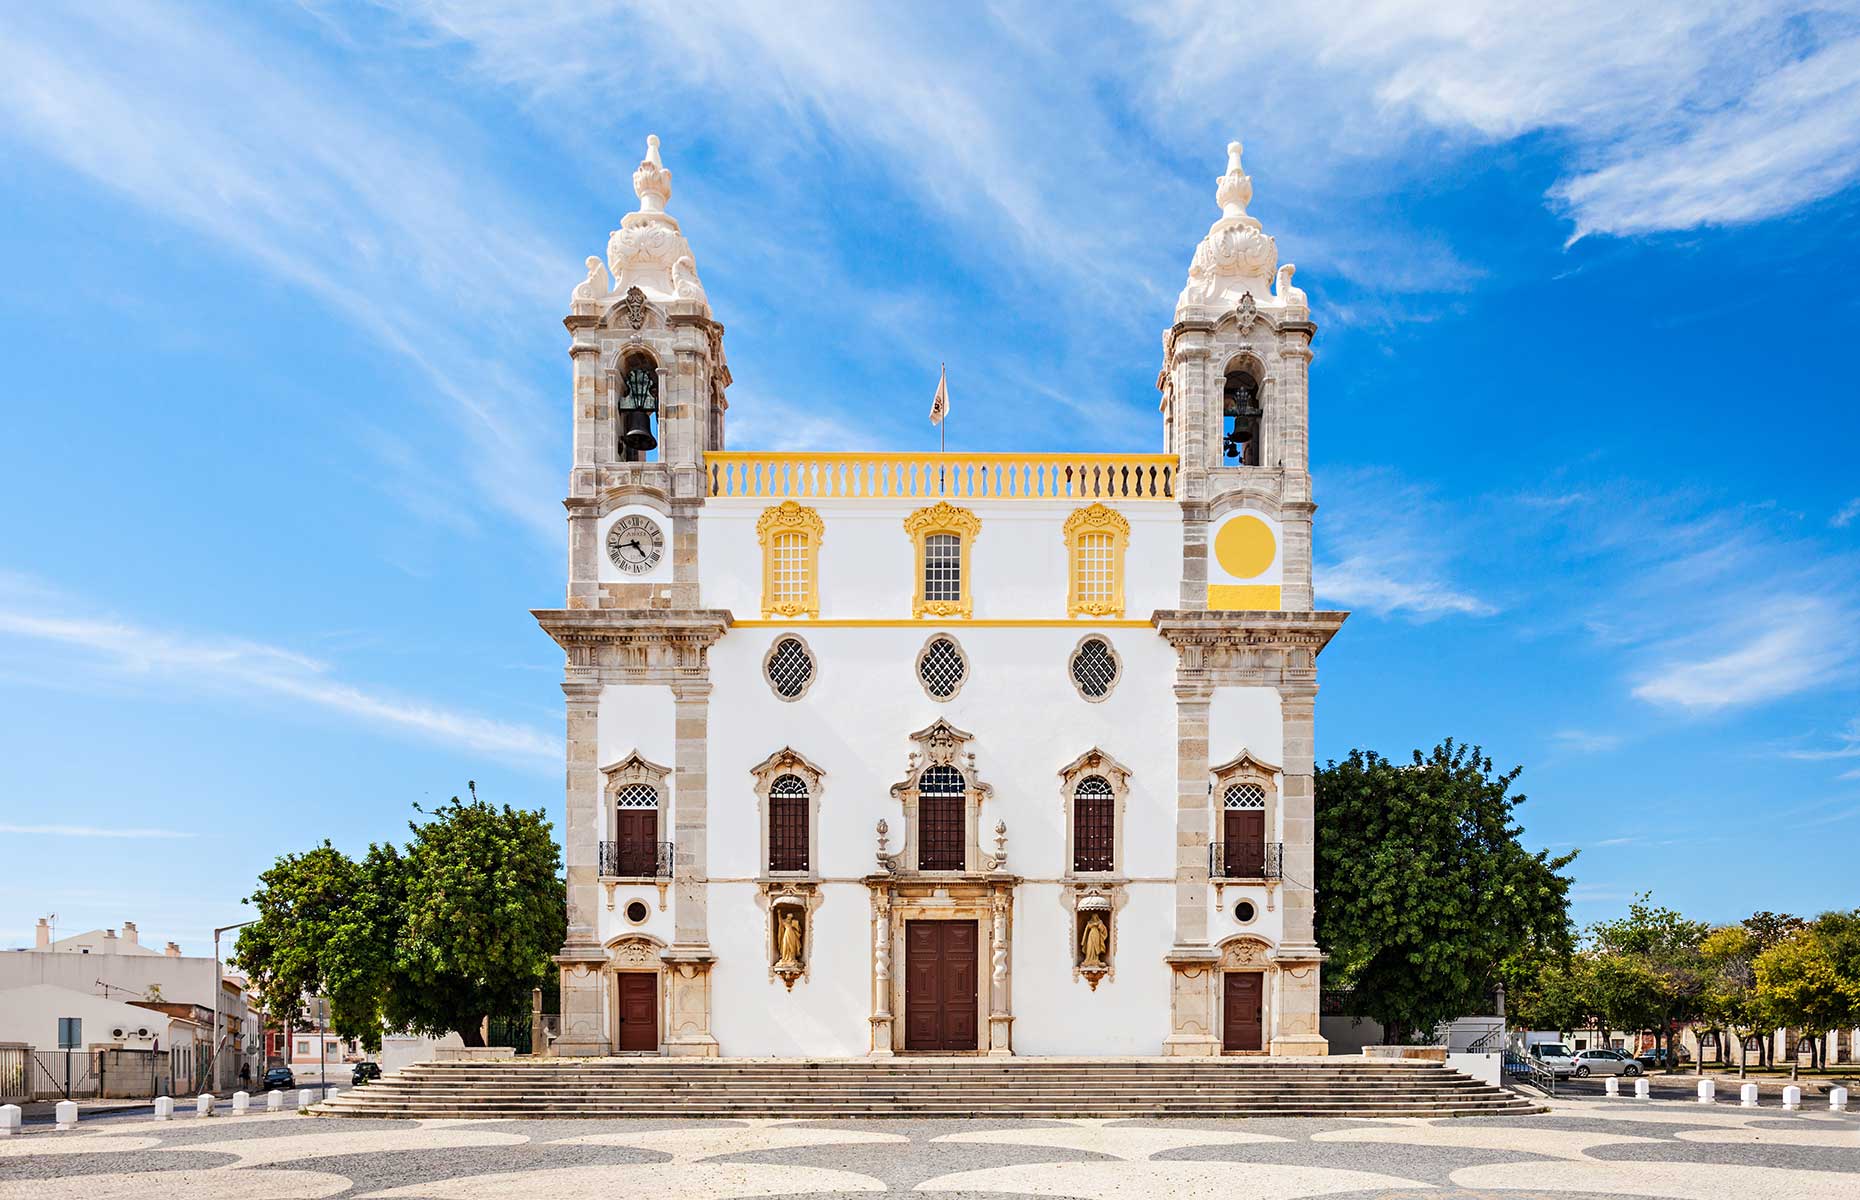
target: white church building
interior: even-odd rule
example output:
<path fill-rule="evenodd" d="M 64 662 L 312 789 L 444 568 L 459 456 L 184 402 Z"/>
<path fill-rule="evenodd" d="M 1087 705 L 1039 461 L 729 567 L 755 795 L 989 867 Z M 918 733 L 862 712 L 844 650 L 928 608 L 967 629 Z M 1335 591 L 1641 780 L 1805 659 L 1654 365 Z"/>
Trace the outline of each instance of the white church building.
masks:
<path fill-rule="evenodd" d="M 644 1053 L 717 1056 L 1325 1054 L 1318 1018 L 1322 956 L 1313 936 L 1313 726 L 1318 657 L 1347 615 L 1313 609 L 1306 379 L 1315 325 L 1273 240 L 1246 211 L 1252 189 L 1235 142 L 1215 191 L 1221 214 L 1197 248 L 1160 348 L 1158 449 L 1115 453 L 800 453 L 728 451 L 725 340 L 669 201 L 672 179 L 654 138 L 632 179 L 638 200 L 572 297 L 574 456 L 568 499 L 567 603 L 534 614 L 566 653 L 568 936 L 561 952 L 561 1055 Z"/>

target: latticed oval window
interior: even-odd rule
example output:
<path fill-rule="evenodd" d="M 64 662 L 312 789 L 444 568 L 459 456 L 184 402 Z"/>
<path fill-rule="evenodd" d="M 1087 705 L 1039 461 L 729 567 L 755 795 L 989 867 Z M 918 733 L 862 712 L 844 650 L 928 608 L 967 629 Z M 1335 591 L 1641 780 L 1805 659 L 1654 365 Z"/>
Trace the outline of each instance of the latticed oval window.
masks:
<path fill-rule="evenodd" d="M 1116 682 L 1118 674 L 1118 663 L 1108 642 L 1100 638 L 1090 638 L 1082 642 L 1073 655 L 1071 666 L 1072 677 L 1081 694 L 1092 700 L 1101 699 L 1110 693 Z"/>
<path fill-rule="evenodd" d="M 930 642 L 919 657 L 918 672 L 925 690 L 935 699 L 946 700 L 954 696 L 960 689 L 966 676 L 967 664 L 962 652 L 953 639 L 939 636 Z"/>
<path fill-rule="evenodd" d="M 765 666 L 765 671 L 770 685 L 777 695 L 788 700 L 797 699 L 806 692 L 815 674 L 815 664 L 810 652 L 801 639 L 790 636 L 779 639 L 768 656 Z"/>
<path fill-rule="evenodd" d="M 1251 783 L 1234 785 L 1227 788 L 1224 795 L 1224 808 L 1231 810 L 1263 810 L 1265 806 L 1266 794 L 1261 786 Z"/>

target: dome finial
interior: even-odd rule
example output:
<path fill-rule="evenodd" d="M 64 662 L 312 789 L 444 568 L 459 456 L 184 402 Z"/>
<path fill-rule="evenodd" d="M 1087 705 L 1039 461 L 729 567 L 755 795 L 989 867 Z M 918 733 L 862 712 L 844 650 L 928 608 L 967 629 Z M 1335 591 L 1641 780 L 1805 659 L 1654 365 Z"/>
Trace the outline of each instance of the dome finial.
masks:
<path fill-rule="evenodd" d="M 632 179 L 635 192 L 640 202 L 640 213 L 661 213 L 671 194 L 672 173 L 663 167 L 660 155 L 660 141 L 656 134 L 648 136 L 646 155 L 633 174 Z"/>

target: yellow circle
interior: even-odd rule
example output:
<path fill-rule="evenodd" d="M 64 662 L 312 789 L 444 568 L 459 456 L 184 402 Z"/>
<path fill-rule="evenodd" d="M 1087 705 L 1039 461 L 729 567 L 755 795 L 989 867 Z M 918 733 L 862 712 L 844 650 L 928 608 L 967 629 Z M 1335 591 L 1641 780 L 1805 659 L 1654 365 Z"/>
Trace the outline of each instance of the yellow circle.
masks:
<path fill-rule="evenodd" d="M 1216 559 L 1222 569 L 1235 578 L 1248 579 L 1263 574 L 1275 559 L 1276 545 L 1272 529 L 1262 519 L 1248 515 L 1240 515 L 1226 522 L 1216 534 L 1214 545 Z"/>

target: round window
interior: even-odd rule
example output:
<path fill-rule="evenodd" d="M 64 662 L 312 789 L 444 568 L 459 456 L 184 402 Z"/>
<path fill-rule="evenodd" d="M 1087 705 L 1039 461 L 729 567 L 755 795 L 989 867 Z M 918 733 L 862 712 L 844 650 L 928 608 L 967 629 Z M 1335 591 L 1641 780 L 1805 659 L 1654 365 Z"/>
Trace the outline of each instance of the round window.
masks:
<path fill-rule="evenodd" d="M 634 924 L 642 924 L 647 920 L 650 914 L 648 906 L 645 902 L 636 899 L 627 904 L 624 911 L 626 918 Z"/>
<path fill-rule="evenodd" d="M 1239 900 L 1233 910 L 1236 920 L 1243 924 L 1252 922 L 1257 917 L 1257 907 L 1251 900 Z"/>

